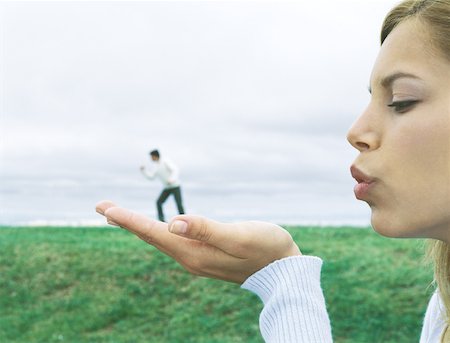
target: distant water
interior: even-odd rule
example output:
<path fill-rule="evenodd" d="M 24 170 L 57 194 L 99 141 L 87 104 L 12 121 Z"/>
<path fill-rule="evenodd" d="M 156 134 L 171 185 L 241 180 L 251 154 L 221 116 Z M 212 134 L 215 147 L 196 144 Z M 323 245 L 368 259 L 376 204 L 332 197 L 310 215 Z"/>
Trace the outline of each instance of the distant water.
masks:
<path fill-rule="evenodd" d="M 14 226 L 39 227 L 43 226 L 64 227 L 103 227 L 109 225 L 103 220 L 78 220 L 73 221 L 57 220 L 52 221 L 50 220 L 34 220 L 32 221 L 26 222 L 6 223 L 0 224 L 0 226 Z M 308 221 L 304 222 L 290 222 L 278 223 L 281 225 L 303 226 L 318 227 L 353 227 L 362 228 L 369 227 L 370 225 L 369 221 L 341 221 L 343 222 L 335 221 Z"/>

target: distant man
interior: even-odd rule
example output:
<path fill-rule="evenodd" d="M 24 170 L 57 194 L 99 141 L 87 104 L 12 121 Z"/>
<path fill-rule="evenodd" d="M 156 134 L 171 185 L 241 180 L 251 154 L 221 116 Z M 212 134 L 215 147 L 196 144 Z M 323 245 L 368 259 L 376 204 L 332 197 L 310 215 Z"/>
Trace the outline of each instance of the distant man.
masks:
<path fill-rule="evenodd" d="M 151 172 L 147 171 L 144 166 L 141 166 L 140 170 L 145 177 L 152 180 L 157 177 L 161 180 L 164 185 L 164 189 L 157 200 L 158 219 L 164 222 L 165 220 L 162 206 L 169 196 L 172 194 L 174 195 L 179 214 L 184 214 L 184 210 L 182 202 L 180 183 L 178 177 L 178 169 L 170 160 L 161 158 L 158 150 L 152 150 L 149 154 L 155 166 Z"/>

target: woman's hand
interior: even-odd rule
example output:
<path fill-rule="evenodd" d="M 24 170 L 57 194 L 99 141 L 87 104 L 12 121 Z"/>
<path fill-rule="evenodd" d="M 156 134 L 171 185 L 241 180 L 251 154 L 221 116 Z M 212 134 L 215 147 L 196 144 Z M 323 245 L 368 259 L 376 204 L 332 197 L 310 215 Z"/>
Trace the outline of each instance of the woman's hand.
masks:
<path fill-rule="evenodd" d="M 173 258 L 192 274 L 234 282 L 241 284 L 251 275 L 273 261 L 290 256 L 301 255 L 300 251 L 287 231 L 276 225 L 263 222 L 251 221 L 231 224 L 214 221 L 203 217 L 191 215 L 180 215 L 173 218 L 169 224 L 154 220 L 120 207 L 109 201 L 101 201 L 96 207 L 97 212 L 105 216 L 109 224 L 119 226 L 133 233 L 146 242 Z"/>

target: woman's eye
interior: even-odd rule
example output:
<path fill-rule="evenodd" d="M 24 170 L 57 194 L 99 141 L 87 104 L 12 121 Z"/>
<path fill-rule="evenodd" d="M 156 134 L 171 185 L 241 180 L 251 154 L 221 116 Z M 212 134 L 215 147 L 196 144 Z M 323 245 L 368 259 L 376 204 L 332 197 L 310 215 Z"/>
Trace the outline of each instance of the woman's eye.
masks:
<path fill-rule="evenodd" d="M 415 100 L 406 100 L 404 101 L 395 101 L 390 104 L 386 105 L 389 107 L 395 108 L 394 109 L 395 111 L 401 113 L 405 112 L 411 107 L 419 101 Z"/>

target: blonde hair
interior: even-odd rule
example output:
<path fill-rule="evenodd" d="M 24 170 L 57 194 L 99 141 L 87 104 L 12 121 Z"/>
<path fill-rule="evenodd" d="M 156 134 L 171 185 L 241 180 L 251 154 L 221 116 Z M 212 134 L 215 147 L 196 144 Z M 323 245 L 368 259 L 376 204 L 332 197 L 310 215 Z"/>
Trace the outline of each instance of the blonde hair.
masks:
<path fill-rule="evenodd" d="M 431 42 L 436 51 L 450 61 L 450 0 L 407 0 L 402 2 L 391 10 L 386 17 L 383 24 L 381 32 L 381 44 L 396 26 L 407 19 L 414 18 L 423 23 L 431 37 Z M 434 261 L 434 276 L 437 287 L 445 308 L 446 321 L 447 327 L 442 338 L 442 343 L 450 339 L 450 245 L 444 242 L 430 239 L 428 251 L 428 256 Z"/>

